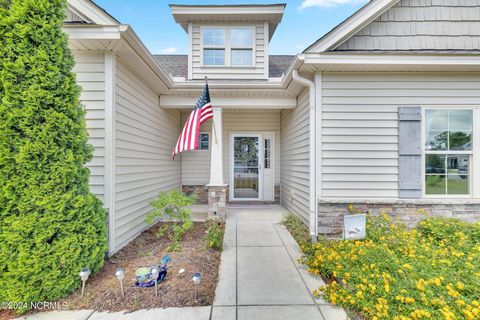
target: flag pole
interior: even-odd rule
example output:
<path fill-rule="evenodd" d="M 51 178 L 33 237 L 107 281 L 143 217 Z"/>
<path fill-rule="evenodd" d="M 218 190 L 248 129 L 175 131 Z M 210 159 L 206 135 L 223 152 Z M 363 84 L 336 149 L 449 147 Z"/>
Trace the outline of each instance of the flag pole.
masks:
<path fill-rule="evenodd" d="M 217 132 L 216 131 L 214 118 L 212 118 L 212 123 L 213 131 L 215 139 L 215 143 L 218 144 Z M 205 84 L 208 85 L 208 78 L 209 77 L 205 76 Z M 212 111 L 213 113 L 213 109 L 212 107 Z"/>

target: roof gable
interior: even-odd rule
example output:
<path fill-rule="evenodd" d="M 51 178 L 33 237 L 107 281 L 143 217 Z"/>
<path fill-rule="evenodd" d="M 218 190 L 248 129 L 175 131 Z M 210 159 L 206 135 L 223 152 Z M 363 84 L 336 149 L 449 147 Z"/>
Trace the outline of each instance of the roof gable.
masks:
<path fill-rule="evenodd" d="M 339 45 L 334 51 L 467 51 L 480 51 L 480 0 L 402 0 L 371 22 L 346 41 Z"/>
<path fill-rule="evenodd" d="M 92 1 L 88 0 L 68 0 L 68 8 L 65 23 L 81 23 L 85 24 L 106 25 L 118 25 L 121 23 L 113 17 L 100 7 Z"/>
<path fill-rule="evenodd" d="M 399 0 L 372 0 L 344 21 L 304 50 L 304 53 L 318 53 L 331 50 L 347 40 L 372 21 L 396 4 Z"/>
<path fill-rule="evenodd" d="M 317 53 L 333 51 L 380 51 L 384 52 L 407 51 L 478 52 L 480 47 L 480 0 L 373 0 L 306 49 L 304 53 Z"/>
<path fill-rule="evenodd" d="M 87 17 L 70 6 L 69 5 L 66 12 L 65 23 L 80 24 L 93 24 L 93 21 Z"/>

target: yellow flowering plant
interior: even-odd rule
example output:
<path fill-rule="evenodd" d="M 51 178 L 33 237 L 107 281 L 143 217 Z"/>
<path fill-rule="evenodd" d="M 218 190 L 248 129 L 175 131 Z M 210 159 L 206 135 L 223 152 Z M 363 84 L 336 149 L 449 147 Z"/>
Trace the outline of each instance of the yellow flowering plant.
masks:
<path fill-rule="evenodd" d="M 418 319 L 480 319 L 480 223 L 472 224 L 452 219 L 438 218 L 427 218 L 414 229 L 408 230 L 401 224 L 396 224 L 386 213 L 377 217 L 369 216 L 367 220 L 367 239 L 359 241 L 330 241 L 324 240 L 314 244 L 302 246 L 303 252 L 302 262 L 308 266 L 310 272 L 320 275 L 326 279 L 328 284 L 313 293 L 321 296 L 328 301 L 359 313 L 365 319 L 391 319 L 395 320 Z"/>

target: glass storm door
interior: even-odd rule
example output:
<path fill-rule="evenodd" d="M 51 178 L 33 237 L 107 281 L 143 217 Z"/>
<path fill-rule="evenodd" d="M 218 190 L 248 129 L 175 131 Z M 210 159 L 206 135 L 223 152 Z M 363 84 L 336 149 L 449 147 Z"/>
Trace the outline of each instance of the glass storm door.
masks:
<path fill-rule="evenodd" d="M 261 199 L 261 165 L 262 161 L 261 152 L 262 146 L 260 143 L 262 140 L 261 135 L 245 134 L 240 135 L 233 135 L 232 139 L 233 169 L 232 181 L 233 189 L 232 200 L 257 200 Z"/>

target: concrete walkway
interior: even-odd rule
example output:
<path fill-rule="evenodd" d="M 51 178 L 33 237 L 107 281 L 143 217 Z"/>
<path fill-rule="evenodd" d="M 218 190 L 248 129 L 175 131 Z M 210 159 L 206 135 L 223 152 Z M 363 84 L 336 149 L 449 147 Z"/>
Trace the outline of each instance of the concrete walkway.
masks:
<path fill-rule="evenodd" d="M 280 223 L 283 216 L 283 209 L 279 206 L 261 206 L 257 207 L 241 206 L 231 206 L 228 210 L 223 252 L 221 258 L 220 272 L 212 314 L 212 320 L 241 320 L 245 319 L 280 320 L 284 319 L 309 320 L 341 320 L 348 319 L 343 309 L 330 305 L 321 299 L 315 299 L 311 292 L 324 284 L 320 278 L 312 275 L 301 265 L 297 261 L 301 254 L 297 244 L 290 234 Z"/>
<path fill-rule="evenodd" d="M 283 209 L 279 206 L 231 206 L 228 210 L 225 236 L 215 300 L 213 306 L 141 310 L 129 313 L 123 312 L 108 313 L 91 310 L 45 312 L 18 318 L 32 320 L 185 320 L 281 320 L 285 319 L 306 320 L 344 320 L 348 319 L 343 309 L 330 305 L 321 299 L 315 299 L 310 292 L 324 284 L 320 278 L 312 275 L 301 265 L 296 262 L 301 254 L 298 245 L 289 233 L 280 223 L 283 216 Z"/>

